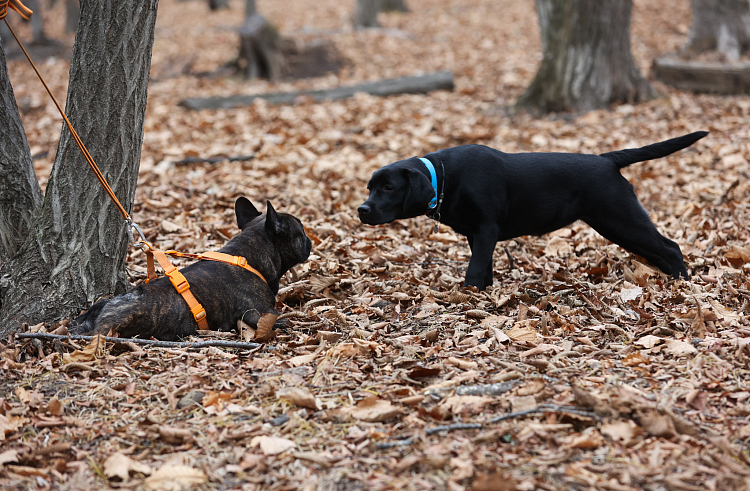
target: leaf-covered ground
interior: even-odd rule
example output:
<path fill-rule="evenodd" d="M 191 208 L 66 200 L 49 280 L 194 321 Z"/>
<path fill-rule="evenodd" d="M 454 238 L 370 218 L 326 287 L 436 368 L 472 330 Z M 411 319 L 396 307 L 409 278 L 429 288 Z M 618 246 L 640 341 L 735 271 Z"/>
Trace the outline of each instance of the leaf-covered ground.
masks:
<path fill-rule="evenodd" d="M 155 489 L 346 490 L 350 489 L 523 490 L 592 489 L 721 490 L 750 488 L 749 278 L 750 96 L 723 97 L 682 93 L 656 83 L 664 98 L 633 107 L 625 105 L 581 115 L 513 116 L 507 109 L 532 79 L 541 54 L 534 2 L 505 0 L 409 0 L 410 13 L 381 15 L 382 29 L 354 31 L 349 26 L 353 0 L 259 1 L 257 7 L 289 37 L 302 42 L 329 39 L 347 63 L 341 72 L 321 78 L 273 83 L 194 75 L 215 71 L 235 57 L 244 1 L 231 1 L 231 9 L 210 13 L 204 2 L 160 1 L 143 152 L 134 216 L 157 246 L 191 252 L 216 249 L 235 233 L 232 203 L 242 194 L 260 206 L 266 199 L 303 220 L 315 245 L 311 258 L 285 277 L 278 300 L 287 325 L 258 351 L 154 349 L 132 345 L 4 340 L 0 346 L 0 482 L 2 489 Z M 624 171 L 661 232 L 681 245 L 692 280 L 672 281 L 579 222 L 544 237 L 522 237 L 500 245 L 495 255 L 495 285 L 482 294 L 459 288 L 470 254 L 465 240 L 444 227 L 435 235 L 430 220 L 421 218 L 378 227 L 363 226 L 355 215 L 371 171 L 392 161 L 459 144 L 479 142 L 505 151 L 560 151 L 598 153 L 646 144 L 698 130 L 712 133 L 689 149 L 665 159 L 634 165 Z M 456 91 L 382 98 L 360 95 L 346 101 L 273 106 L 260 102 L 243 109 L 191 113 L 176 104 L 184 97 L 322 88 L 446 69 L 454 70 Z M 632 32 L 633 56 L 646 75 L 653 58 L 683 44 L 690 21 L 689 2 L 635 1 Z M 12 59 L 9 68 L 33 154 L 43 184 L 50 169 L 61 124 L 24 60 Z M 40 65 L 60 98 L 66 93 L 67 62 L 53 57 Z M 49 12 L 49 34 L 64 41 L 61 2 Z M 143 280 L 144 257 L 135 253 L 128 264 L 133 283 Z M 216 163 L 175 163 L 189 157 L 223 157 Z"/>

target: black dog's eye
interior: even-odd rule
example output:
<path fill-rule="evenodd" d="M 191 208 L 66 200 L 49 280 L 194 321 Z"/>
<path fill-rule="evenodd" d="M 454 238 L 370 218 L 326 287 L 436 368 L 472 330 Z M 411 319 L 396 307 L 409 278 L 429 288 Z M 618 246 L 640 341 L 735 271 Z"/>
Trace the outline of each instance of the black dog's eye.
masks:
<path fill-rule="evenodd" d="M 388 184 L 387 184 L 383 186 L 383 190 L 389 192 L 394 190 L 394 187 L 392 185 Z"/>

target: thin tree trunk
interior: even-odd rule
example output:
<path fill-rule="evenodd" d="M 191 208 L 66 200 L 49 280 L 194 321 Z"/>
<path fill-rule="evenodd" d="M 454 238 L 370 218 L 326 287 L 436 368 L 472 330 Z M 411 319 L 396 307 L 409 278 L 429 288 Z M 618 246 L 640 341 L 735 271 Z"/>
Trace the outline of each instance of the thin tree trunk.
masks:
<path fill-rule="evenodd" d="M 356 0 L 355 10 L 353 18 L 354 27 L 380 27 L 377 19 L 377 15 L 381 7 L 381 0 Z"/>
<path fill-rule="evenodd" d="M 518 106 L 542 112 L 565 111 L 585 111 L 608 107 L 612 104 L 625 102 L 636 103 L 655 97 L 656 92 L 641 75 L 633 60 L 630 47 L 630 23 L 633 0 L 536 0 L 542 34 L 543 58 L 537 75 L 518 102 Z"/>
<path fill-rule="evenodd" d="M 251 17 L 257 13 L 255 0 L 246 0 L 245 9 L 246 13 L 245 14 L 246 19 L 250 18 Z"/>
<path fill-rule="evenodd" d="M 383 12 L 408 12 L 409 10 L 404 0 L 381 0 L 380 11 Z"/>
<path fill-rule="evenodd" d="M 79 17 L 79 13 L 80 9 L 78 0 L 66 0 L 65 4 L 66 6 L 66 20 L 65 29 L 67 33 L 72 33 L 76 32 L 78 24 Z"/>
<path fill-rule="evenodd" d="M 722 54 L 730 61 L 739 59 L 740 55 L 750 49 L 750 2 L 746 0 L 691 0 L 693 18 L 686 45 L 686 49 L 695 53 L 715 50 Z"/>
<path fill-rule="evenodd" d="M 55 320 L 77 314 L 99 296 L 124 292 L 127 286 L 124 267 L 127 246 L 126 227 L 118 211 L 101 188 L 68 131 L 64 128 L 43 203 L 36 218 L 33 230 L 16 255 L 0 272 L 5 287 L 0 288 L 0 338 L 18 328 L 22 322 L 36 323 Z M 135 193 L 143 134 L 147 89 L 158 0 L 130 0 L 126 2 L 113 2 L 106 0 L 82 0 L 79 25 L 72 56 L 66 112 L 125 208 L 131 210 Z"/>
<path fill-rule="evenodd" d="M 35 175 L 29 147 L 7 71 L 4 46 L 0 42 L 0 139 L 3 143 L 0 147 L 0 207 L 0 267 L 14 255 L 31 230 L 34 217 L 43 199 L 42 191 Z"/>

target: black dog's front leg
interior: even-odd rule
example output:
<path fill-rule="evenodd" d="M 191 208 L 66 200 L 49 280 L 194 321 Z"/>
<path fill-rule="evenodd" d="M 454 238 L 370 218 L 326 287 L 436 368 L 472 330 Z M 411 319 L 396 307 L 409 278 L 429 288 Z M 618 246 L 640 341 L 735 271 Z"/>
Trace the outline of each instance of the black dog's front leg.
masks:
<path fill-rule="evenodd" d="M 493 271 L 493 256 L 497 234 L 484 232 L 483 233 L 467 236 L 472 253 L 465 279 L 465 286 L 476 286 L 480 291 L 492 285 L 494 276 Z"/>

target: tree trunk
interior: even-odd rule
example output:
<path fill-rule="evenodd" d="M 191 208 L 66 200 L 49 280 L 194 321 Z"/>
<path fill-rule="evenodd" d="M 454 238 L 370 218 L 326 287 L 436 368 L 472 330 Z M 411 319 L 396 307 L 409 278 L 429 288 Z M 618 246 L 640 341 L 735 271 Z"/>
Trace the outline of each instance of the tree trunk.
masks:
<path fill-rule="evenodd" d="M 15 254 L 31 230 L 34 217 L 42 201 L 42 191 L 35 175 L 29 147 L 7 71 L 4 47 L 0 42 L 0 139 L 3 143 L 0 147 L 0 197 L 0 268 Z"/>
<path fill-rule="evenodd" d="M 80 13 L 80 9 L 78 0 L 66 0 L 65 4 L 66 6 L 66 19 L 65 28 L 66 32 L 71 33 L 76 32 Z"/>
<path fill-rule="evenodd" d="M 17 253 L 0 271 L 3 282 L 0 286 L 0 337 L 4 337 L 23 323 L 49 322 L 76 314 L 100 296 L 124 292 L 128 285 L 123 271 L 127 248 L 126 226 L 119 213 L 99 184 L 67 130 L 63 129 L 44 200 L 36 217 L 32 231 Z M 82 0 L 79 25 L 72 55 L 66 113 L 126 209 L 132 209 L 137 179 L 143 134 L 148 80 L 158 0 L 131 0 L 127 2 L 112 2 L 108 0 Z"/>
<path fill-rule="evenodd" d="M 209 8 L 213 11 L 218 10 L 224 8 L 229 8 L 228 0 L 208 0 Z"/>
<path fill-rule="evenodd" d="M 257 13 L 255 0 L 246 0 L 245 9 L 246 13 L 245 14 L 245 18 L 247 19 L 251 17 Z"/>
<path fill-rule="evenodd" d="M 246 78 L 251 79 L 262 77 L 271 80 L 280 79 L 284 58 L 281 50 L 282 44 L 282 39 L 277 29 L 261 15 L 256 13 L 246 19 L 239 31 L 240 41 L 240 48 L 238 60 L 239 69 L 244 70 Z"/>
<path fill-rule="evenodd" d="M 740 55 L 750 49 L 750 2 L 746 0 L 691 0 L 691 5 L 693 17 L 685 48 L 695 53 L 715 50 L 725 56 L 727 60 L 733 61 L 739 59 Z"/>
<path fill-rule="evenodd" d="M 353 19 L 354 26 L 357 28 L 362 27 L 380 27 L 377 19 L 377 15 L 381 8 L 381 0 L 356 0 L 356 4 Z"/>
<path fill-rule="evenodd" d="M 585 111 L 608 107 L 614 103 L 637 103 L 654 97 L 658 94 L 641 75 L 633 60 L 630 47 L 630 23 L 633 0 L 536 0 L 542 37 L 543 57 L 538 73 L 516 105 L 521 107 L 543 112 L 576 111 Z"/>
<path fill-rule="evenodd" d="M 380 11 L 383 12 L 408 12 L 409 10 L 404 0 L 381 0 Z"/>

